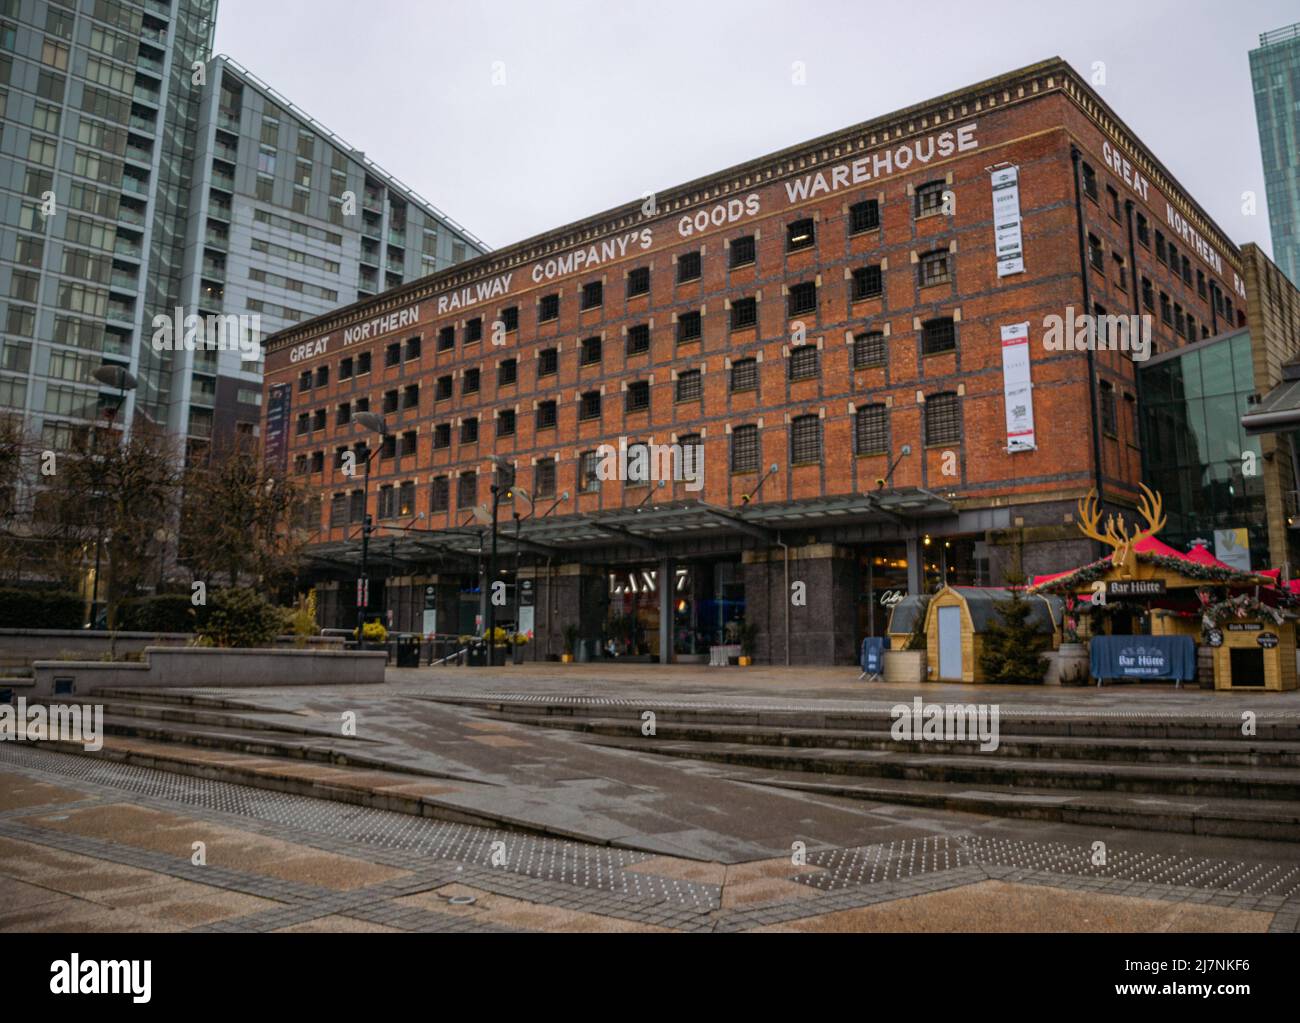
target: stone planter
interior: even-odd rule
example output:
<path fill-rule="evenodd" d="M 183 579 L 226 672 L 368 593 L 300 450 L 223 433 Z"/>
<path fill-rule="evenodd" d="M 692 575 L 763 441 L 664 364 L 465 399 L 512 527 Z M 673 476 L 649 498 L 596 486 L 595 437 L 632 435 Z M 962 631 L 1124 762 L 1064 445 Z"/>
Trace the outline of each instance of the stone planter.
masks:
<path fill-rule="evenodd" d="M 889 682 L 919 683 L 926 680 L 928 668 L 926 650 L 911 650 L 895 651 L 891 650 L 884 653 L 884 681 Z"/>
<path fill-rule="evenodd" d="M 1049 666 L 1042 682 L 1046 685 L 1087 685 L 1089 681 L 1089 654 L 1086 646 L 1081 643 L 1063 643 L 1059 649 L 1044 655 L 1049 660 Z"/>

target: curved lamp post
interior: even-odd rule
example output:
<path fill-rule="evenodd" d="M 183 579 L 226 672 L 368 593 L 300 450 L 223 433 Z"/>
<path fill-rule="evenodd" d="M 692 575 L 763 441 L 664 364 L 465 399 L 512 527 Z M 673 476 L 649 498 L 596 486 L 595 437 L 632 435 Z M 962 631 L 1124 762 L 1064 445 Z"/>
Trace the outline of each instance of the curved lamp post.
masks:
<path fill-rule="evenodd" d="M 112 420 L 125 402 L 127 392 L 135 389 L 138 385 L 137 379 L 124 367 L 118 364 L 106 363 L 93 370 L 92 376 L 99 383 L 119 391 L 117 405 L 107 412 L 107 418 Z M 90 607 L 90 620 L 85 627 L 93 629 L 96 619 L 103 539 L 103 501 L 97 501 L 95 562 L 92 586 L 92 599 Z M 97 451 L 98 414 L 94 426 L 96 441 L 93 446 Z"/>
<path fill-rule="evenodd" d="M 357 589 L 357 641 L 359 650 L 364 642 L 365 613 L 368 607 L 368 555 L 369 539 L 374 527 L 368 504 L 368 488 L 371 460 L 381 449 L 388 434 L 386 422 L 382 415 L 366 411 L 355 413 L 352 421 L 368 432 L 377 433 L 381 436 L 380 445 L 371 450 L 368 443 L 363 486 L 363 513 L 361 563 Z"/>

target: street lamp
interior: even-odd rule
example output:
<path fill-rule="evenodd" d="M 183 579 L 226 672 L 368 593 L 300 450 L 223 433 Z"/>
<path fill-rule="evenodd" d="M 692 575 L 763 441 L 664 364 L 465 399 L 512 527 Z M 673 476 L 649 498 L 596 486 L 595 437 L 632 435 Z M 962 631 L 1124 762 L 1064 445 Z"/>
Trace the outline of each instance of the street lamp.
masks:
<path fill-rule="evenodd" d="M 106 409 L 106 417 L 112 420 L 125 402 L 126 392 L 135 389 L 138 385 L 136 378 L 124 367 L 118 364 L 106 363 L 94 369 L 92 376 L 99 383 L 118 390 L 118 403 L 110 409 Z M 96 620 L 103 539 L 103 512 L 104 500 L 97 501 L 95 566 L 92 584 L 92 599 L 90 607 L 90 619 L 86 628 L 93 628 Z M 92 458 L 98 454 L 98 414 L 93 427 Z"/>
<path fill-rule="evenodd" d="M 367 431 L 380 434 L 381 444 L 372 451 L 368 443 L 363 486 L 363 513 L 361 562 L 357 593 L 357 641 L 359 650 L 364 640 L 365 613 L 368 606 L 368 552 L 370 536 L 374 528 L 368 505 L 368 488 L 371 460 L 381 449 L 388 435 L 387 426 L 382 415 L 366 411 L 355 413 L 353 421 Z"/>
<path fill-rule="evenodd" d="M 518 639 L 522 622 L 522 595 L 520 577 L 520 533 L 521 517 L 516 509 L 512 512 L 515 526 L 515 554 L 514 575 L 515 597 L 515 628 L 516 640 L 512 645 L 512 663 L 519 664 L 522 660 L 522 652 Z M 528 514 L 522 517 L 531 517 L 535 510 L 535 505 L 529 492 L 521 487 L 513 487 L 510 493 L 524 500 L 529 506 Z"/>
<path fill-rule="evenodd" d="M 502 498 L 512 495 L 515 476 L 514 466 L 504 458 L 494 456 L 490 459 L 498 471 L 494 475 L 490 489 L 492 494 L 491 525 L 491 547 L 485 579 L 485 583 L 490 586 L 495 580 L 498 538 L 498 528 L 499 508 Z M 493 667 L 495 659 L 495 606 L 489 592 L 488 596 L 486 622 L 487 648 L 487 667 Z"/>

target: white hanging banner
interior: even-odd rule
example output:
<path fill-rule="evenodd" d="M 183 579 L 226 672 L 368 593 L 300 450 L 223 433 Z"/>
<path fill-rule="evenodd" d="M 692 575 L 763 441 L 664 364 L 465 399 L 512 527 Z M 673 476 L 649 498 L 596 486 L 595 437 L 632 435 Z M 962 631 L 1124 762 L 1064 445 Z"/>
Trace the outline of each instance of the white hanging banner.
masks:
<path fill-rule="evenodd" d="M 1007 451 L 1012 452 L 1036 449 L 1031 390 L 1029 322 L 1002 326 L 1001 334 L 1007 438 Z"/>
<path fill-rule="evenodd" d="M 998 278 L 1024 272 L 1024 267 L 1017 165 L 996 169 L 991 175 L 997 273 Z"/>

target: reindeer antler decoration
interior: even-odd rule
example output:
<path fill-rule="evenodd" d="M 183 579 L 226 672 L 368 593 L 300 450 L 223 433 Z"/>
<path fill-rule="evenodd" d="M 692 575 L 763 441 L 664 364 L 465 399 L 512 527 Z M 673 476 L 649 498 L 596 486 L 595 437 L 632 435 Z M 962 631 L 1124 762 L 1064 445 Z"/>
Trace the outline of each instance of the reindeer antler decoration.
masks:
<path fill-rule="evenodd" d="M 1104 533 L 1100 528 L 1102 509 L 1095 489 L 1090 490 L 1086 498 L 1080 500 L 1077 505 L 1080 519 L 1079 528 L 1084 535 L 1107 544 L 1113 548 L 1112 565 L 1118 569 L 1128 561 L 1134 545 L 1141 540 L 1158 532 L 1166 524 L 1161 496 L 1153 492 L 1144 484 L 1139 484 L 1143 494 L 1137 508 L 1138 514 L 1147 522 L 1146 529 L 1138 529 L 1135 524 L 1131 536 L 1121 513 L 1118 517 L 1107 515 Z"/>

